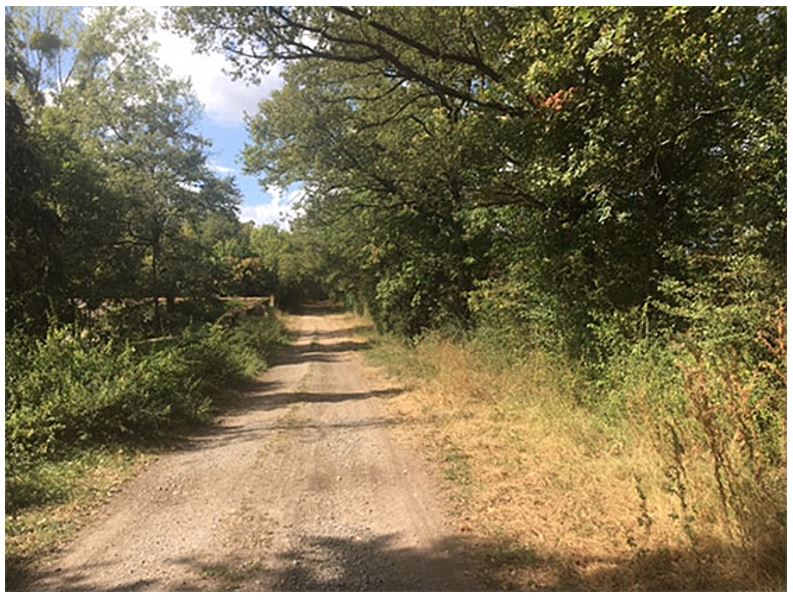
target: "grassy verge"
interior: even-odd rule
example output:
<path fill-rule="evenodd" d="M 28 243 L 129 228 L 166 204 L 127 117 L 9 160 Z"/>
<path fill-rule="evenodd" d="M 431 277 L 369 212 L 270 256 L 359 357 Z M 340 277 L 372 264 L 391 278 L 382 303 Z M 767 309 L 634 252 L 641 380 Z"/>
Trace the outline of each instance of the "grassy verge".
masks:
<path fill-rule="evenodd" d="M 95 510 L 119 491 L 122 484 L 155 458 L 141 450 L 121 447 L 77 451 L 68 459 L 55 460 L 38 463 L 31 478 L 41 482 L 47 481 L 48 498 L 6 514 L 5 530 L 6 534 L 6 590 L 17 589 L 30 575 L 31 565 L 61 546 L 74 535 Z"/>
<path fill-rule="evenodd" d="M 93 508 L 113 494 L 122 482 L 147 463 L 160 443 L 186 426 L 207 421 L 222 408 L 222 402 L 236 386 L 240 386 L 265 368 L 276 348 L 287 340 L 280 320 L 271 313 L 263 317 L 243 317 L 230 324 L 192 328 L 164 343 L 159 342 L 148 348 L 127 343 L 120 344 L 89 337 L 76 337 L 65 329 L 53 329 L 45 340 L 8 339 L 6 347 L 6 470 L 5 474 L 7 587 L 24 578 L 30 565 L 70 537 Z"/>
<path fill-rule="evenodd" d="M 397 399 L 395 409 L 418 429 L 448 481 L 462 530 L 479 539 L 493 584 L 505 589 L 542 590 L 777 590 L 785 588 L 785 462 L 761 452 L 759 434 L 772 432 L 770 427 L 754 428 L 746 417 L 746 397 L 738 390 L 711 387 L 721 380 L 701 366 L 683 365 L 676 377 L 652 351 L 633 364 L 622 363 L 619 378 L 604 379 L 596 388 L 571 366 L 542 352 L 527 352 L 518 360 L 507 360 L 476 340 L 458 343 L 430 336 L 411 349 L 390 338 L 378 338 L 369 358 L 412 386 L 413 392 Z M 599 408 L 592 398 L 595 393 L 609 398 L 628 397 L 619 410 Z M 765 442 L 784 446 L 784 431 Z M 720 411 L 734 419 L 730 425 L 716 422 Z M 712 396 L 703 408 L 706 381 Z M 673 400 L 682 402 L 677 413 L 669 408 Z M 746 439 L 757 442 L 751 453 Z"/>

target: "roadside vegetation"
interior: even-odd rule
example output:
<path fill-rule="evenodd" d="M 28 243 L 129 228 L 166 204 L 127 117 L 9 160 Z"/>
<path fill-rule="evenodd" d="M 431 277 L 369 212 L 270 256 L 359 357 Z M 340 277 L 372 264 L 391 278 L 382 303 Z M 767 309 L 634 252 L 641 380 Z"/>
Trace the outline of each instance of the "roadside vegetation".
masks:
<path fill-rule="evenodd" d="M 77 334 L 69 327 L 53 327 L 41 341 L 14 335 L 6 341 L 6 433 L 5 456 L 6 566 L 12 579 L 24 572 L 24 566 L 70 537 L 90 510 L 120 488 L 120 484 L 154 456 L 158 449 L 171 447 L 188 427 L 208 423 L 246 382 L 265 369 L 275 350 L 286 341 L 286 334 L 276 313 L 258 304 L 250 315 L 242 314 L 231 321 L 192 327 L 170 337 L 142 343 L 118 341 L 87 333 Z"/>
<path fill-rule="evenodd" d="M 52 328 L 43 341 L 11 336 L 6 345 L 6 505 L 11 511 L 58 498 L 60 490 L 52 481 L 50 463 L 78 450 L 122 443 L 132 444 L 160 439 L 179 425 L 204 422 L 213 414 L 216 400 L 229 390 L 252 378 L 266 367 L 266 359 L 284 339 L 274 313 L 248 318 L 231 327 L 220 324 L 189 329 L 168 340 L 139 345 L 77 335 L 69 328 Z"/>
<path fill-rule="evenodd" d="M 543 351 L 515 352 L 478 335 L 462 340 L 432 334 L 409 346 L 392 337 L 377 337 L 369 357 L 412 389 L 392 403 L 391 409 L 410 424 L 447 479 L 460 533 L 482 543 L 485 569 L 494 586 L 515 590 L 777 590 L 786 588 L 786 432 L 782 418 L 786 385 L 763 364 L 754 371 L 741 373 L 734 364 L 705 364 L 687 349 L 645 345 L 633 355 L 616 359 L 605 376 L 597 380 L 569 361 Z M 785 352 L 784 322 L 769 322 L 767 334 Z"/>
<path fill-rule="evenodd" d="M 632 7 L 351 7 L 183 8 L 172 10 L 172 25 L 204 48 L 224 48 L 234 73 L 252 80 L 280 60 L 285 85 L 250 118 L 246 166 L 272 184 L 304 183 L 303 215 L 293 226 L 293 237 L 309 246 L 330 293 L 370 316 L 379 330 L 399 341 L 382 353 L 403 372 L 423 378 L 416 400 L 441 446 L 448 477 L 471 491 L 465 506 L 483 535 L 514 536 L 514 568 L 503 570 L 504 584 L 518 588 L 773 589 L 785 588 L 786 538 L 786 10 L 776 8 Z"/>
<path fill-rule="evenodd" d="M 80 19 L 78 8 L 6 8 L 6 117 L 5 460 L 6 566 L 9 580 L 23 576 L 27 564 L 69 537 L 89 511 L 120 487 L 121 482 L 188 427 L 209 421 L 235 389 L 264 369 L 286 336 L 271 299 L 282 305 L 300 300 L 310 288 L 296 263 L 284 261 L 290 237 L 273 226 L 258 227 L 238 222 L 240 196 L 233 178 L 219 177 L 208 160 L 208 143 L 193 131 L 200 109 L 187 82 L 177 80 L 158 64 L 149 37 L 153 17 L 138 9 L 110 8 L 94 10 L 92 19 Z"/>
<path fill-rule="evenodd" d="M 30 506 L 58 494 L 47 465 L 72 451 L 161 433 L 207 414 L 218 390 L 259 368 L 259 354 L 277 335 L 271 321 L 217 322 L 219 296 L 272 296 L 282 308 L 326 295 L 371 318 L 382 337 L 374 355 L 418 386 L 399 409 L 422 419 L 449 479 L 457 488 L 465 531 L 503 540 L 504 553 L 491 559 L 493 577 L 502 587 L 541 589 L 784 589 L 786 584 L 786 9 L 782 7 L 303 7 L 179 7 L 167 11 L 168 27 L 192 39 L 199 51 L 223 50 L 231 73 L 255 85 L 267 70 L 278 67 L 285 83 L 246 120 L 251 139 L 243 154 L 246 172 L 260 176 L 264 185 L 303 185 L 299 214 L 287 232 L 237 222 L 239 194 L 233 179 L 219 177 L 208 161 L 207 143 L 192 130 L 199 109 L 187 82 L 175 80 L 156 61 L 148 36 L 152 17 L 140 9 L 101 8 L 86 22 L 70 9 L 6 9 L 6 446 L 8 506 Z"/>

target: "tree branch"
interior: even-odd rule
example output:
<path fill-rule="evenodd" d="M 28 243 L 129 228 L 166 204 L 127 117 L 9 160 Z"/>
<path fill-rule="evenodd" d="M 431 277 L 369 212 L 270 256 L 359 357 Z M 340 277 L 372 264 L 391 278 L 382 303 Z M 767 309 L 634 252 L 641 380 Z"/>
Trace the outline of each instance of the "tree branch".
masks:
<path fill-rule="evenodd" d="M 465 64 L 473 67 L 497 83 L 501 80 L 501 76 L 496 70 L 484 63 L 480 56 L 472 57 L 461 54 L 441 51 L 432 48 L 386 25 L 365 16 L 353 8 L 337 7 L 330 7 L 335 11 L 366 24 L 376 30 L 414 49 L 424 56 L 438 60 L 449 60 Z"/>

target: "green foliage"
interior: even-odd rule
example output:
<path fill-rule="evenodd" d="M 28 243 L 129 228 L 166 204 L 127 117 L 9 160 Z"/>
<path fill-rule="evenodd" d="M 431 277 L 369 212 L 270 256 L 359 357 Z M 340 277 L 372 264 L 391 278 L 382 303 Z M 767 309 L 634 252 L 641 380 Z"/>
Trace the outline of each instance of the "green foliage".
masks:
<path fill-rule="evenodd" d="M 268 274 L 270 283 L 269 291 L 274 294 L 279 305 L 288 308 L 297 308 L 302 301 L 324 298 L 324 291 L 321 281 L 321 271 L 320 254 L 313 235 L 307 235 L 299 226 L 292 232 L 283 231 L 272 225 L 263 225 L 250 231 L 250 246 L 252 254 L 256 257 L 260 268 Z"/>
<path fill-rule="evenodd" d="M 192 131 L 201 110 L 187 81 L 179 80 L 159 64 L 150 36 L 154 17 L 141 9 L 99 8 L 85 24 L 78 16 L 78 8 L 11 8 L 6 29 L 7 107 L 6 151 L 11 158 L 5 192 L 8 198 L 6 259 L 8 279 L 6 314 L 10 324 L 42 334 L 49 319 L 65 322 L 89 320 L 89 313 L 115 301 L 150 298 L 153 312 L 145 327 L 160 334 L 168 327 L 156 298 L 166 297 L 171 308 L 177 296 L 205 299 L 215 296 L 223 282 L 223 270 L 201 232 L 207 219 L 235 220 L 240 194 L 233 179 L 217 178 L 207 164 L 206 141 Z"/>
<path fill-rule="evenodd" d="M 719 284 L 702 265 L 753 259 L 772 279 L 783 280 L 785 259 L 785 11 L 776 8 L 384 7 L 205 7 L 174 9 L 173 26 L 193 37 L 199 47 L 247 48 L 249 52 L 229 52 L 233 70 L 254 81 L 275 60 L 286 60 L 285 84 L 248 122 L 252 140 L 244 152 L 247 169 L 280 186 L 301 180 L 305 187 L 303 226 L 319 250 L 326 284 L 353 304 L 365 306 L 381 328 L 409 336 L 450 322 L 453 326 L 498 323 L 502 330 L 585 361 L 603 362 L 617 348 L 605 341 L 611 328 L 634 341 L 649 332 L 684 331 L 692 322 L 663 308 L 672 285 L 688 294 L 706 288 L 719 295 Z M 647 328 L 626 335 L 639 310 Z M 778 304 L 781 288 L 773 286 L 762 294 Z"/>
<path fill-rule="evenodd" d="M 28 87 L 31 74 L 20 53 L 20 41 L 13 36 L 15 22 L 10 18 L 6 19 L 6 33 L 5 149 L 6 153 L 5 212 L 6 245 L 5 249 L 6 271 L 6 315 L 10 322 L 27 322 L 29 327 L 40 330 L 47 326 L 43 316 L 49 307 L 49 297 L 61 280 L 60 258 L 55 248 L 59 233 L 57 215 L 40 200 L 40 191 L 49 184 L 49 174 L 41 141 L 29 127 L 23 107 L 8 88 L 15 84 Z"/>
<path fill-rule="evenodd" d="M 8 500 L 13 503 L 24 494 L 28 471 L 38 468 L 41 461 L 64 456 L 79 448 L 89 448 L 114 443 L 156 439 L 178 424 L 203 421 L 212 413 L 214 402 L 228 390 L 251 377 L 266 366 L 265 359 L 283 339 L 282 330 L 274 317 L 244 319 L 237 327 L 205 326 L 186 331 L 174 341 L 148 349 L 143 345 L 119 344 L 74 335 L 72 328 L 52 328 L 44 340 L 34 340 L 22 335 L 10 336 L 6 342 L 6 455 Z"/>

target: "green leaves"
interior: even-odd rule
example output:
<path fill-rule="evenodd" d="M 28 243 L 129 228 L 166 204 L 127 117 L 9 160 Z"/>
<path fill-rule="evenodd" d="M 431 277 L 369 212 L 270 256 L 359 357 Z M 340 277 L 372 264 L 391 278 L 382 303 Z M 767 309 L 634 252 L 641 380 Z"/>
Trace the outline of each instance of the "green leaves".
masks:
<path fill-rule="evenodd" d="M 642 8 L 306 8 L 292 9 L 176 9 L 177 27 L 195 36 L 205 48 L 219 42 L 232 57 L 243 47 L 256 50 L 232 59 L 239 75 L 253 75 L 275 59 L 287 60 L 285 89 L 264 104 L 250 123 L 252 142 L 246 150 L 248 169 L 281 186 L 298 179 L 308 186 L 305 223 L 328 258 L 329 279 L 346 289 L 357 288 L 382 325 L 412 333 L 437 325 L 437 314 L 468 318 L 457 302 L 473 292 L 474 281 L 506 283 L 525 294 L 525 304 L 554 305 L 556 325 L 570 328 L 571 351 L 581 352 L 594 315 L 632 310 L 658 295 L 659 281 L 676 276 L 692 286 L 697 277 L 690 264 L 696 254 L 729 251 L 736 240 L 777 262 L 785 255 L 777 233 L 763 239 L 751 232 L 782 230 L 784 186 L 773 173 L 782 173 L 784 117 L 775 107 L 784 106 L 784 69 L 777 53 L 784 46 L 783 13 L 772 9 Z M 759 180 L 747 175 L 756 169 L 767 175 Z M 771 53 L 763 64 L 752 53 Z"/>
<path fill-rule="evenodd" d="M 12 140 L 20 148 L 36 148 L 37 159 L 20 152 L 19 188 L 9 213 L 11 290 L 10 315 L 13 324 L 34 318 L 42 329 L 48 317 L 66 320 L 80 318 L 80 310 L 92 311 L 113 299 L 152 296 L 212 296 L 216 291 L 210 251 L 192 233 L 212 214 L 234 219 L 241 196 L 233 179 L 218 179 L 206 165 L 206 141 L 193 131 L 200 109 L 188 82 L 175 79 L 159 64 L 150 37 L 154 17 L 143 9 L 105 8 L 92 9 L 90 22 L 74 25 L 74 9 L 22 11 L 19 23 L 7 29 L 11 48 L 33 45 L 43 53 L 45 41 L 51 45 L 49 57 L 27 65 L 21 72 L 34 68 L 38 78 L 31 86 L 48 85 L 48 103 L 30 103 L 23 88 L 15 91 L 14 99 L 30 109 L 16 121 L 17 129 Z M 35 252 L 48 262 L 31 269 L 30 255 Z M 47 179 L 22 173 L 24 168 L 47 172 Z M 159 308 L 154 309 L 152 328 L 161 328 Z M 66 48 L 71 49 L 71 64 L 61 64 Z M 16 54 L 17 71 L 26 64 L 24 55 Z M 42 31 L 63 41 L 61 46 L 43 36 Z M 46 29 L 35 29 L 36 23 L 45 23 Z M 68 68 L 68 76 L 58 71 Z"/>

